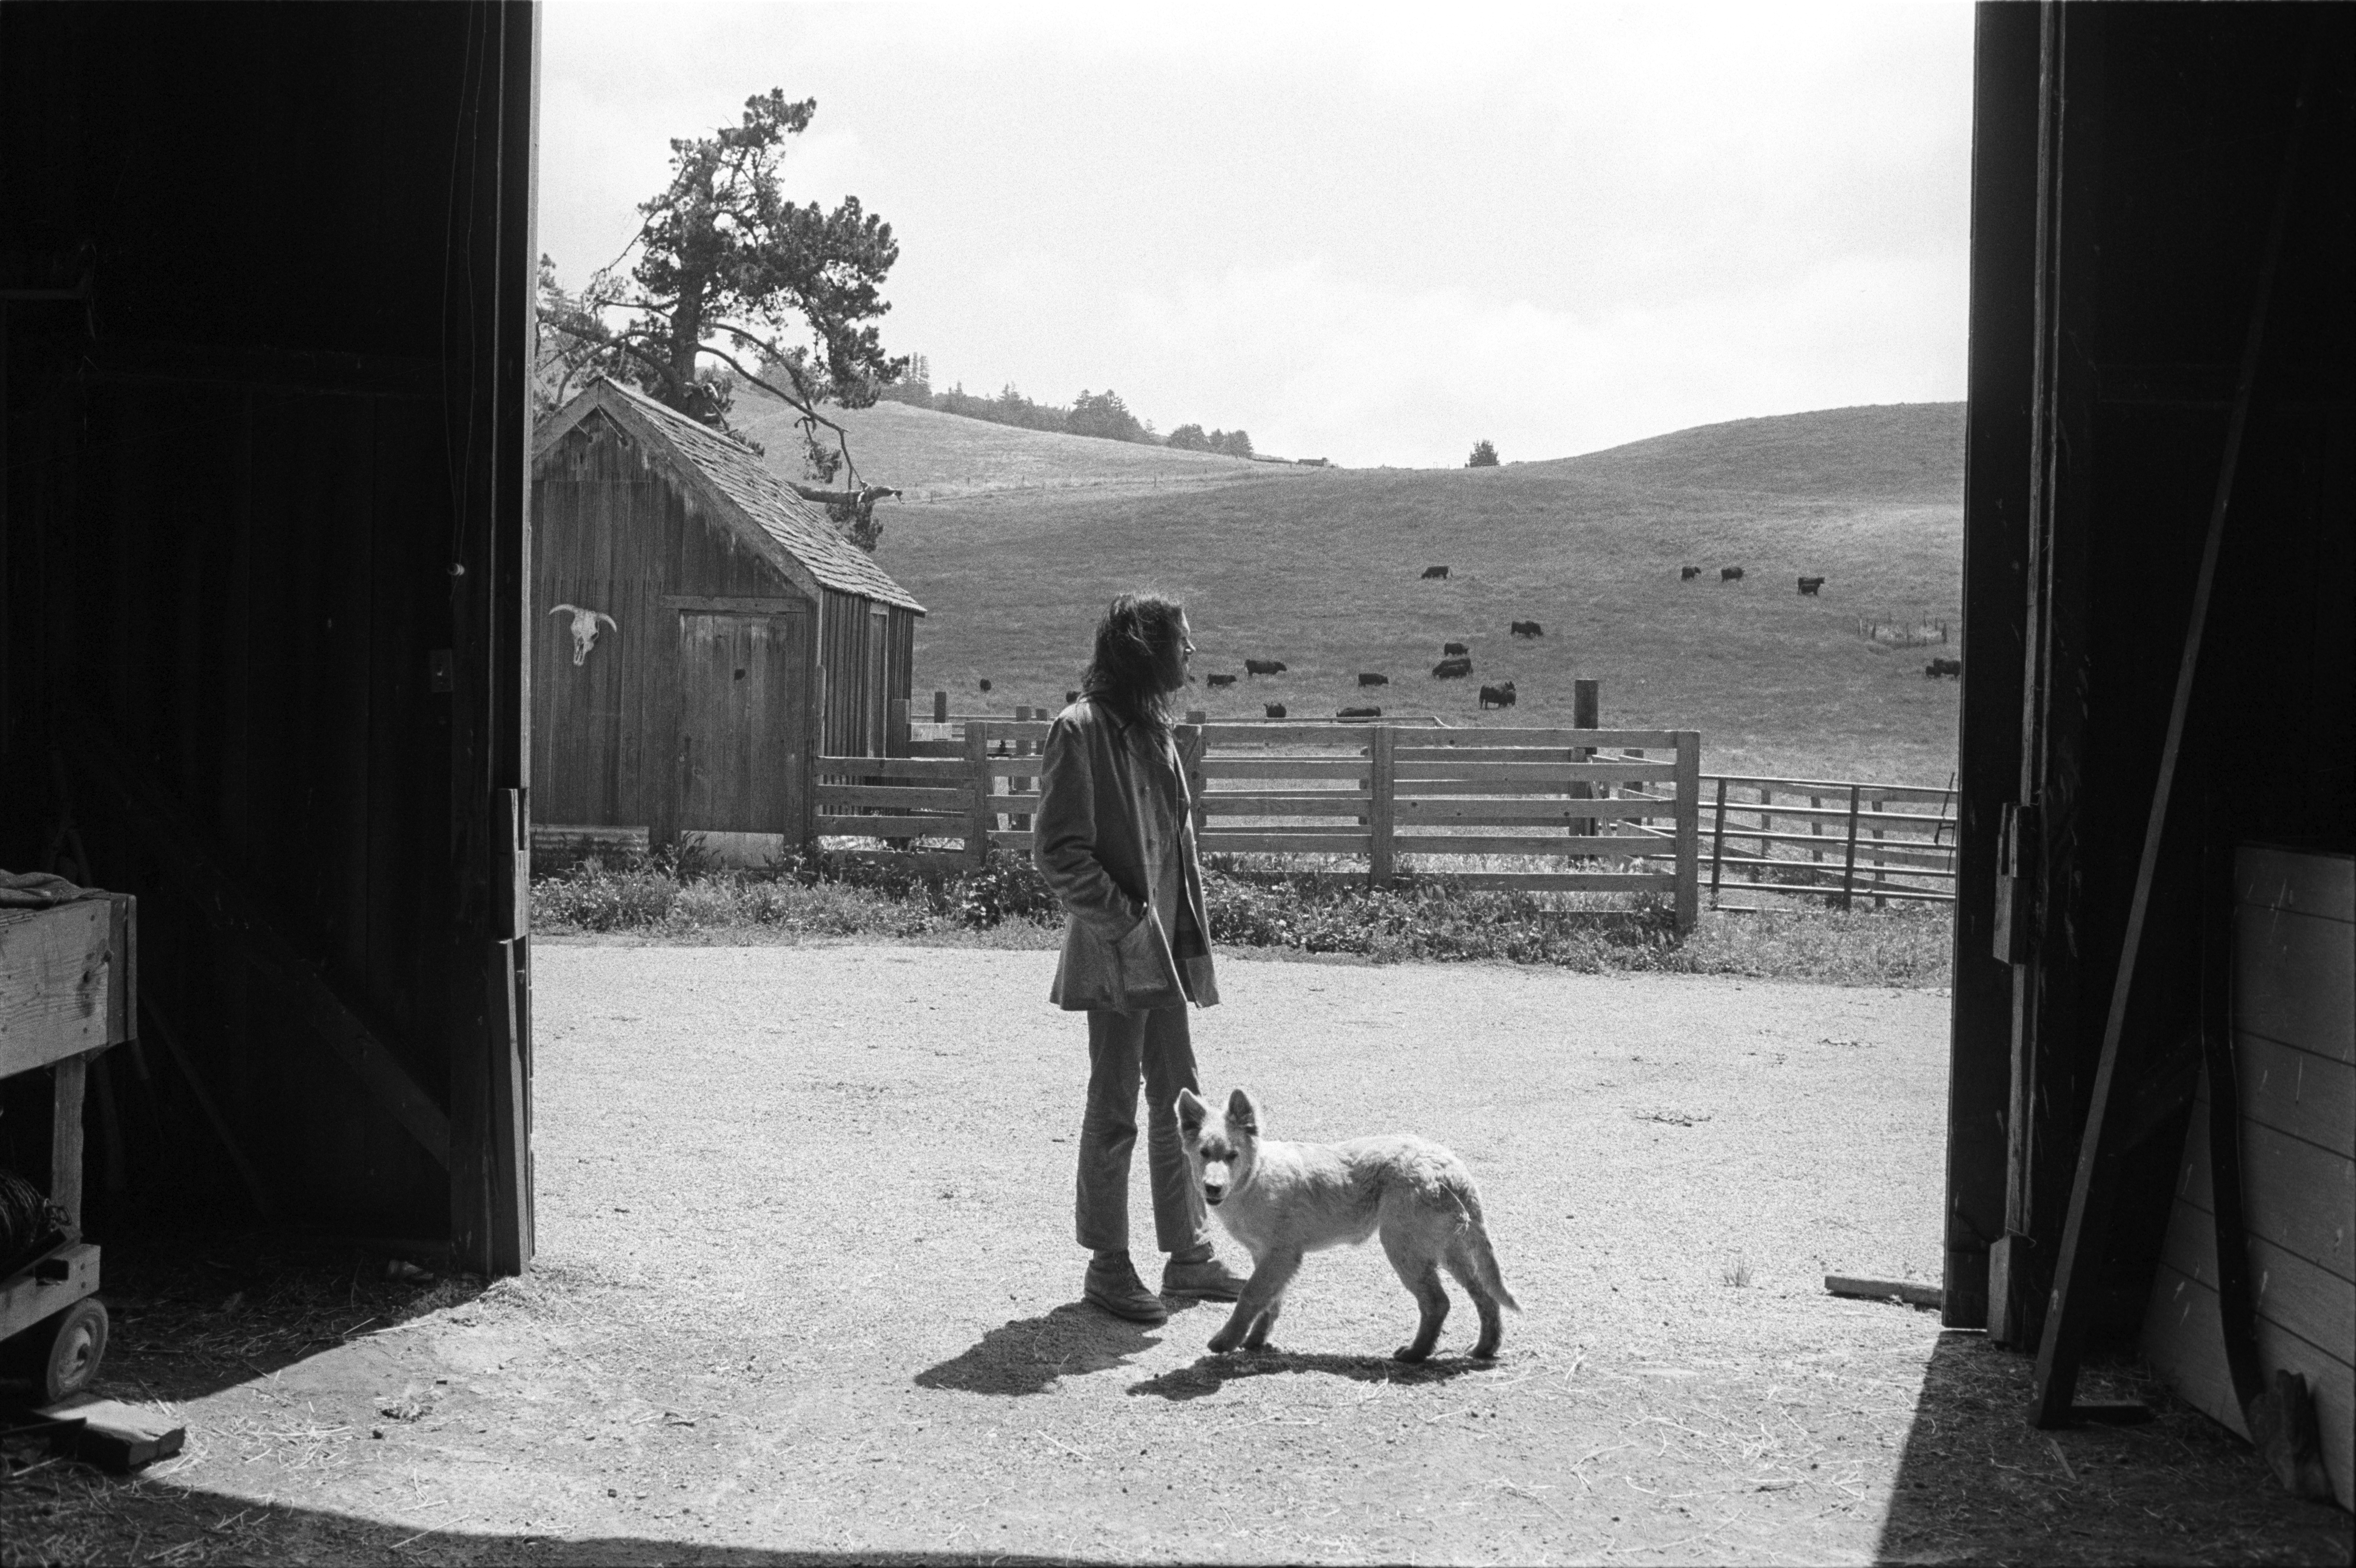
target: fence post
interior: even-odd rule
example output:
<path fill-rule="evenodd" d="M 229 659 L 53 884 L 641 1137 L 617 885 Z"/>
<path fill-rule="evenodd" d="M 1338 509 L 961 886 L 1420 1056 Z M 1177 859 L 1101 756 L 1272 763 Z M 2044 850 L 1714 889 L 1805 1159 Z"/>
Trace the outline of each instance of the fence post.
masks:
<path fill-rule="evenodd" d="M 1030 776 L 1015 775 L 1009 778 L 1008 785 L 1010 793 L 1028 793 L 1034 785 Z M 1009 826 L 1015 831 L 1030 831 L 1032 824 L 1030 813 L 1009 813 Z M 1011 749 L 1016 757 L 1027 757 L 1033 753 L 1033 743 L 1026 737 L 1018 734 Z M 1033 710 L 1028 705 L 1017 704 L 1014 710 L 1014 718 L 1019 722 L 1028 722 L 1033 717 Z"/>
<path fill-rule="evenodd" d="M 1878 909 L 1885 908 L 1888 901 L 1879 895 L 1885 884 L 1885 858 L 1881 843 L 1886 837 L 1883 827 L 1877 825 L 1870 831 L 1875 841 L 1873 863 L 1874 866 L 1873 884 L 1876 893 L 1874 907 Z M 1884 811 L 1886 802 L 1877 798 L 1870 802 L 1870 808 L 1879 815 Z"/>
<path fill-rule="evenodd" d="M 1373 729 L 1370 757 L 1370 886 L 1387 886 L 1394 877 L 1395 732 L 1390 725 L 1378 723 Z"/>
<path fill-rule="evenodd" d="M 996 813 L 991 809 L 991 779 L 986 724 L 977 718 L 965 724 L 965 742 L 972 797 L 971 816 L 967 835 L 967 858 L 972 869 L 980 870 L 986 865 Z"/>
<path fill-rule="evenodd" d="M 1773 853 L 1772 843 L 1766 835 L 1772 831 L 1772 791 L 1771 787 L 1761 785 L 1760 789 L 1761 807 L 1759 836 L 1756 841 L 1758 856 L 1762 860 L 1771 859 Z"/>
<path fill-rule="evenodd" d="M 1842 910 L 1851 908 L 1857 853 L 1861 786 L 1853 783 L 1850 789 L 1846 841 L 1846 854 L 1840 897 Z"/>
<path fill-rule="evenodd" d="M 1809 824 L 1811 837 L 1821 836 L 1821 822 L 1819 817 L 1810 816 Z M 1822 810 L 1822 796 L 1812 794 L 1809 798 L 1812 810 Z M 1809 853 L 1812 863 L 1821 864 L 1822 859 L 1821 849 L 1812 847 Z"/>
<path fill-rule="evenodd" d="M 1676 928 L 1680 934 L 1691 932 L 1698 919 L 1698 887 L 1699 732 L 1676 732 L 1675 769 L 1676 806 L 1676 872 L 1675 902 Z"/>
<path fill-rule="evenodd" d="M 1186 720 L 1193 731 L 1181 744 L 1180 754 L 1198 848 L 1202 835 L 1207 831 L 1207 814 L 1203 797 L 1205 781 L 1203 762 L 1207 750 L 1207 740 L 1204 726 L 1208 720 L 1205 710 L 1189 710 Z"/>
<path fill-rule="evenodd" d="M 948 704 L 948 693 L 944 690 L 937 690 L 934 693 L 933 714 L 933 722 L 937 725 L 945 725 L 949 722 Z"/>
<path fill-rule="evenodd" d="M 906 697 L 890 699 L 887 717 L 884 755 L 888 757 L 904 757 L 909 755 L 910 733 L 910 703 Z"/>
<path fill-rule="evenodd" d="M 1600 682 L 1593 679 L 1574 680 L 1573 728 L 1592 730 L 1600 727 Z M 1597 831 L 1597 818 L 1572 818 L 1569 823 L 1569 837 L 1593 836 Z M 1574 781 L 1569 786 L 1569 797 L 1576 800 L 1592 799 L 1595 789 L 1590 781 L 1582 779 Z M 1595 747 L 1574 746 L 1570 755 L 1574 762 L 1590 761 L 1597 755 Z"/>
<path fill-rule="evenodd" d="M 1728 783 L 1726 777 L 1720 776 L 1717 781 L 1716 800 L 1716 812 L 1710 887 L 1711 907 L 1718 908 L 1721 876 Z"/>

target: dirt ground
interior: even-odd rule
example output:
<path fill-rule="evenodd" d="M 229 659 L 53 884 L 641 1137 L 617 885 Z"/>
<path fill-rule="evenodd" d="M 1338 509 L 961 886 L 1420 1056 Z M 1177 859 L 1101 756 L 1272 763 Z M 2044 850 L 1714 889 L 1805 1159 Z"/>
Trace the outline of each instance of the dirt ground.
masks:
<path fill-rule="evenodd" d="M 1525 1304 L 1494 1367 L 1468 1360 L 1469 1308 L 1422 1369 L 1388 1363 L 1413 1310 L 1376 1249 L 1312 1258 L 1268 1352 L 1205 1357 L 1223 1307 L 1191 1306 L 1146 1329 L 1077 1305 L 1082 1258 L 1067 1239 L 1085 1026 L 1046 1006 L 1044 954 L 884 946 L 723 948 L 541 944 L 536 963 L 539 1264 L 518 1282 L 386 1282 L 381 1255 L 262 1235 L 115 1244 L 108 1257 L 118 1326 L 107 1391 L 173 1403 L 187 1423 L 187 1452 L 128 1483 L 52 1462 L 0 1488 L 0 1557 L 8 1561 L 794 1562 L 831 1559 L 1602 1562 L 2348 1561 L 2348 1516 L 2282 1497 L 2244 1446 L 2120 1367 L 2097 1369 L 2089 1391 L 2153 1395 L 2161 1417 L 2146 1427 L 2034 1434 L 2021 1419 L 2029 1367 L 1920 1311 L 1823 1294 L 1826 1271 L 1936 1280 L 1943 1155 L 1944 994 L 1513 969 L 1223 961 L 1224 1005 L 1194 1018 L 1205 1084 L 1253 1088 L 1274 1135 L 1311 1139 L 1410 1129 L 1453 1145 L 1480 1179 L 1505 1277 Z"/>

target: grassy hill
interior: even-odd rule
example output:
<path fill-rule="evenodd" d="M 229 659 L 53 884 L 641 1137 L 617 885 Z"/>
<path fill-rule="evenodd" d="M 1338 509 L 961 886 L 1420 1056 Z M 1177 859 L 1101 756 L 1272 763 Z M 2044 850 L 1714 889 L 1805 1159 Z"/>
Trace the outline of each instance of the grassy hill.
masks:
<path fill-rule="evenodd" d="M 905 476 L 939 475 L 933 498 L 891 504 L 879 561 L 930 608 L 916 645 L 918 704 L 943 687 L 959 713 L 1056 703 L 1077 682 L 1094 618 L 1119 587 L 1152 583 L 1186 598 L 1201 650 L 1196 672 L 1241 671 L 1245 656 L 1285 659 L 1287 673 L 1194 696 L 1215 717 L 1258 717 L 1262 702 L 1283 701 L 1294 716 L 1323 716 L 1361 699 L 1460 725 L 1568 723 L 1575 677 L 1599 678 L 1606 723 L 1701 729 L 1708 768 L 1944 784 L 1953 765 L 1957 685 L 1922 675 L 1927 654 L 1860 637 L 1858 618 L 1959 622 L 1962 406 L 1921 404 L 1831 410 L 1699 427 L 1577 457 L 1477 470 L 1300 470 L 1005 429 L 913 409 L 867 411 L 878 450 L 862 465 L 884 475 L 887 438 Z M 1437 682 L 1428 672 L 1450 639 L 1472 645 L 1474 680 Z M 1505 677 L 1518 682 L 1517 710 L 1481 714 L 1476 684 Z M 1392 685 L 1365 700 L 1354 680 L 1359 671 L 1388 673 Z M 1538 619 L 1547 635 L 1533 642 L 1506 635 L 1513 619 Z M 1795 595 L 1800 574 L 1827 577 L 1820 599 Z M 1035 462 L 1045 488 L 1005 489 Z M 1447 582 L 1419 579 L 1431 563 L 1452 568 Z M 1745 566 L 1744 583 L 1719 584 L 1724 564 Z M 1699 581 L 1679 581 L 1687 563 L 1706 568 Z"/>
<path fill-rule="evenodd" d="M 863 478 L 906 490 L 911 500 L 926 501 L 1007 490 L 1083 489 L 1101 493 L 1195 488 L 1301 470 L 1220 455 L 1023 429 L 894 403 L 882 403 L 867 409 L 829 412 L 848 432 L 852 455 Z M 730 423 L 763 444 L 771 459 L 798 477 L 801 443 L 789 409 L 763 393 L 741 395 Z"/>

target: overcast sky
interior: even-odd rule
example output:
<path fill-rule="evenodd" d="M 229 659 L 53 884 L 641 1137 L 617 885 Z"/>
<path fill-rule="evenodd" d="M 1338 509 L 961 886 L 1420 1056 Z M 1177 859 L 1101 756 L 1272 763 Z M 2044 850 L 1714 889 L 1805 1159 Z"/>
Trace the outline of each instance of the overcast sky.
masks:
<path fill-rule="evenodd" d="M 1455 465 L 1484 436 L 1509 460 L 1566 456 L 1705 422 L 1858 403 L 1961 399 L 1965 385 L 1971 16 L 1967 4 L 1421 6 L 615 5 L 558 0 L 544 8 L 539 242 L 570 285 L 618 252 L 636 230 L 635 206 L 665 182 L 669 138 L 707 134 L 771 86 L 819 102 L 786 167 L 793 194 L 831 205 L 848 192 L 891 222 L 902 246 L 883 333 L 891 351 L 926 353 L 937 383 L 991 392 L 1009 381 L 1042 403 L 1112 386 L 1142 418 L 1248 429 L 1260 451 L 1362 465 Z"/>

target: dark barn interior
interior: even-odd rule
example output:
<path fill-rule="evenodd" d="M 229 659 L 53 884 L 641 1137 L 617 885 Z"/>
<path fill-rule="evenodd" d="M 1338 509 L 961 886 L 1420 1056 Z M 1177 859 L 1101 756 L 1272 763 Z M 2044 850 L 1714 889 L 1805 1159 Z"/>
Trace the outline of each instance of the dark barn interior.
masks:
<path fill-rule="evenodd" d="M 2206 1080 L 2232 1080 L 2235 855 L 2275 845 L 2343 884 L 2356 812 L 2356 487 L 2351 481 L 2356 156 L 2356 19 L 2346 5 L 2233 6 L 1982 6 L 1977 53 L 1965 545 L 1962 866 L 1956 934 L 1945 1319 L 2039 1356 L 2040 1425 L 2084 1418 L 2071 1396 L 2080 1358 L 2106 1340 L 2132 1342 L 2144 1320 L 2191 1118 Z M 2298 984 L 2344 997 L 2349 950 Z M 2218 1256 L 2238 1257 L 2233 1204 L 2219 1202 Z M 2348 1422 L 2343 1343 L 2326 1417 Z"/>
<path fill-rule="evenodd" d="M 338 1234 L 446 1241 L 464 1267 L 511 1273 L 530 1257 L 528 967 L 523 932 L 525 499 L 532 231 L 534 9 L 526 4 L 368 5 L 8 5 L 0 9 L 0 866 L 55 871 L 138 897 L 140 1051 L 97 1062 L 92 1228 L 140 1210 L 264 1218 Z M 48 1115 L 38 1087 L 14 1079 L 0 1126 L 0 1163 L 38 1170 Z M 152 1110 L 173 1136 L 135 1136 Z"/>

